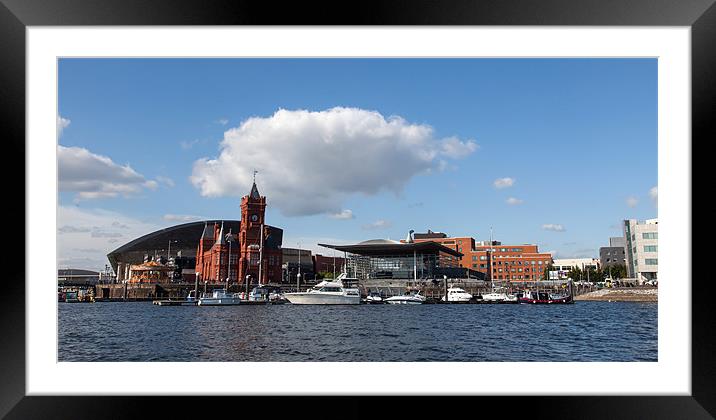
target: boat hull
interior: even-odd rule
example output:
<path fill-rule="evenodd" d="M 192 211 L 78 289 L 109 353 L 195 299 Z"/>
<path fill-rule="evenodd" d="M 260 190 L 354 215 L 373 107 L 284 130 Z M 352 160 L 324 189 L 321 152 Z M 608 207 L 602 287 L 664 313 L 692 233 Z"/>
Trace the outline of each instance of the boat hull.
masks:
<path fill-rule="evenodd" d="M 569 296 L 564 298 L 550 299 L 541 299 L 523 298 L 519 298 L 518 301 L 521 304 L 569 304 L 574 303 L 573 299 Z"/>
<path fill-rule="evenodd" d="M 313 293 L 287 293 L 283 295 L 291 304 L 308 305 L 355 305 L 360 304 L 360 295 L 333 295 Z"/>
<path fill-rule="evenodd" d="M 385 302 L 389 304 L 422 304 L 423 302 L 422 300 L 414 299 L 387 299 Z"/>
<path fill-rule="evenodd" d="M 237 305 L 241 304 L 241 299 L 237 297 L 226 297 L 222 298 L 203 298 L 199 299 L 198 306 L 228 306 Z"/>

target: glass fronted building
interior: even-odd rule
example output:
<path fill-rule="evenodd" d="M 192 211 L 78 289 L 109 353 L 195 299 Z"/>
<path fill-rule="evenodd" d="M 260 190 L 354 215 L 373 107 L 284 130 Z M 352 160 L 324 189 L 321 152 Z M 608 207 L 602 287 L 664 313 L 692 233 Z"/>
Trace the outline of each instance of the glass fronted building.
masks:
<path fill-rule="evenodd" d="M 441 279 L 445 276 L 449 278 L 470 278 L 484 280 L 484 273 L 459 266 L 462 253 L 432 241 L 406 243 L 384 239 L 366 241 L 351 245 L 318 244 L 318 245 L 344 252 L 347 274 L 360 280 L 377 279 L 391 279 L 418 280 Z"/>

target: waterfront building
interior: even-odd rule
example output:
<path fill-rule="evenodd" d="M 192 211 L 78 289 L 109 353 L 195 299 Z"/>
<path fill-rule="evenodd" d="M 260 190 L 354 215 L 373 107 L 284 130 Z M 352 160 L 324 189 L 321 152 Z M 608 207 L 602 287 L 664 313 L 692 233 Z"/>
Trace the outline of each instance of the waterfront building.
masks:
<path fill-rule="evenodd" d="M 606 269 L 611 266 L 618 265 L 626 265 L 625 241 L 625 237 L 611 237 L 609 246 L 599 248 L 600 264 L 603 269 Z"/>
<path fill-rule="evenodd" d="M 554 259 L 550 275 L 550 279 L 567 279 L 569 271 L 575 268 L 583 271 L 588 270 L 598 270 L 600 267 L 600 260 L 596 258 L 573 258 L 569 259 Z M 587 281 L 586 276 L 583 280 Z M 576 281 L 581 279 L 572 279 Z"/>
<path fill-rule="evenodd" d="M 552 261 L 551 253 L 540 253 L 536 244 L 504 245 L 498 241 L 485 241 L 477 242 L 471 237 L 450 237 L 446 234 L 429 230 L 427 233 L 414 233 L 415 242 L 432 241 L 453 249 L 463 255 L 457 259 L 459 266 L 485 273 L 488 279 L 496 280 L 507 281 L 539 281 Z"/>
<path fill-rule="evenodd" d="M 481 280 L 485 278 L 485 274 L 475 270 L 462 268 L 459 263 L 462 254 L 454 249 L 433 241 L 417 241 L 412 238 L 408 241 L 401 242 L 387 239 L 376 239 L 364 241 L 357 244 L 345 245 L 317 244 L 338 251 L 343 251 L 348 275 L 362 280 L 379 279 L 427 280 L 442 279 L 444 275 L 450 278 L 469 278 Z"/>
<path fill-rule="evenodd" d="M 58 269 L 58 285 L 62 285 L 66 284 L 70 285 L 79 284 L 95 284 L 99 282 L 102 273 L 95 271 L 80 269 L 65 268 L 67 269 Z"/>
<path fill-rule="evenodd" d="M 215 223 L 213 227 L 206 224 L 196 249 L 196 263 L 195 270 L 201 282 L 212 283 L 226 282 L 244 284 L 246 282 L 263 284 L 280 282 L 282 277 L 282 252 L 281 248 L 282 230 L 265 225 L 266 196 L 261 196 L 254 181 L 249 194 L 241 198 L 241 220 L 237 231 L 225 230 L 224 223 Z"/>
<path fill-rule="evenodd" d="M 343 257 L 333 256 L 324 256 L 320 254 L 315 254 L 313 258 L 314 271 L 317 273 L 324 272 L 336 273 L 336 276 L 342 272 L 342 268 L 345 263 L 345 259 Z"/>
<path fill-rule="evenodd" d="M 628 219 L 624 221 L 624 230 L 626 261 L 628 276 L 641 281 L 657 280 L 658 268 L 658 219 L 649 219 L 644 222 L 640 222 L 634 219 Z"/>

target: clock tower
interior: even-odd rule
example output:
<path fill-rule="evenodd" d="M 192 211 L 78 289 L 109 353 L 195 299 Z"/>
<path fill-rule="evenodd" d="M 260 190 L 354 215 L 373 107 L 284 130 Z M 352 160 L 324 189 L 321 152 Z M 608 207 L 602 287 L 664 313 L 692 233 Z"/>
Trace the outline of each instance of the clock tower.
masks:
<path fill-rule="evenodd" d="M 266 254 L 262 255 L 261 250 L 265 236 L 263 233 L 265 222 L 266 197 L 260 195 L 254 179 L 253 185 L 249 194 L 241 198 L 241 225 L 239 234 L 240 252 L 239 260 L 238 283 L 245 283 L 247 274 L 251 276 L 249 281 L 252 283 L 266 283 L 267 274 L 265 268 L 259 270 L 260 259 L 266 259 Z M 262 279 L 258 279 L 260 270 Z"/>

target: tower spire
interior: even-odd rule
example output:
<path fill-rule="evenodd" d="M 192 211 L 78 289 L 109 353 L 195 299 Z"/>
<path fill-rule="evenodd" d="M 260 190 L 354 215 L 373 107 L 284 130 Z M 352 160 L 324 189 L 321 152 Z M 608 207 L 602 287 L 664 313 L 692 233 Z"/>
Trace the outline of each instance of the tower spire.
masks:
<path fill-rule="evenodd" d="M 249 196 L 253 199 L 259 199 L 260 197 L 256 184 L 256 175 L 259 171 L 255 170 L 253 172 L 253 183 Z"/>

